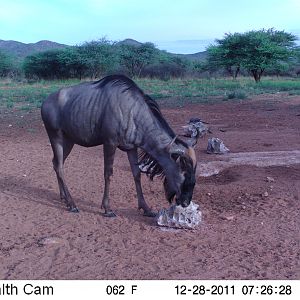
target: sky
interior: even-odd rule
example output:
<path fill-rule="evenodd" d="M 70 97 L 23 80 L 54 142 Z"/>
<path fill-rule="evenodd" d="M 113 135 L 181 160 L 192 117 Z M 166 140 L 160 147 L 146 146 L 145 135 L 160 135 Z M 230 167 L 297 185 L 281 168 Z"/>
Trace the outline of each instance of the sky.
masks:
<path fill-rule="evenodd" d="M 14 40 L 26 43 L 34 43 L 41 40 L 49 40 L 69 45 L 78 45 L 86 41 L 97 40 L 103 37 L 113 41 L 119 41 L 127 38 L 131 38 L 143 42 L 153 42 L 158 48 L 175 53 L 193 53 L 202 51 L 217 38 L 223 38 L 225 33 L 243 32 L 253 30 L 273 28 L 290 32 L 300 37 L 300 0 L 0 0 L 0 40 Z"/>

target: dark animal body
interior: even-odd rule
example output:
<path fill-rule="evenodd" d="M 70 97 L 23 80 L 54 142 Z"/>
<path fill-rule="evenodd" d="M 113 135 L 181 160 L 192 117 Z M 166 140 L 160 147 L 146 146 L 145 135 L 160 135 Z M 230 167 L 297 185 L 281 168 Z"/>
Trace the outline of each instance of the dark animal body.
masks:
<path fill-rule="evenodd" d="M 136 187 L 138 202 L 138 208 L 143 210 L 146 216 L 155 216 L 144 199 L 141 186 L 139 165 L 147 166 L 146 173 L 152 178 L 156 175 L 162 175 L 164 179 L 164 186 L 167 199 L 171 202 L 176 197 L 176 203 L 186 207 L 190 203 L 195 183 L 195 176 L 196 160 L 193 148 L 178 138 L 163 117 L 156 102 L 147 95 L 131 80 L 124 76 L 115 75 L 106 77 L 98 81 L 85 83 L 62 89 L 50 95 L 44 102 L 41 110 L 42 118 L 50 140 L 53 151 L 53 166 L 57 176 L 61 199 L 65 200 L 68 207 L 72 212 L 79 212 L 71 196 L 64 179 L 63 164 L 75 144 L 87 147 L 103 145 L 104 157 L 104 172 L 105 184 L 102 205 L 106 216 L 114 216 L 109 203 L 109 190 L 110 178 L 113 173 L 113 164 L 115 152 L 117 148 L 127 152 Z M 137 149 L 142 150 L 139 157 Z"/>

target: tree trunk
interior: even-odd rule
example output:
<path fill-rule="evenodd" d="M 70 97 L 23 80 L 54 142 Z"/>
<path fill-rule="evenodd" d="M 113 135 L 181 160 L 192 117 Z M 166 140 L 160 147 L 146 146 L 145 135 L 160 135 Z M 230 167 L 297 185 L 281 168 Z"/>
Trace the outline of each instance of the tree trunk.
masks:
<path fill-rule="evenodd" d="M 260 82 L 260 79 L 261 75 L 260 77 L 259 73 L 257 69 L 253 70 L 251 70 L 251 72 L 254 78 L 256 83 Z"/>
<path fill-rule="evenodd" d="M 234 73 L 234 79 L 236 79 L 240 70 L 240 66 L 237 66 L 237 67 Z"/>
<path fill-rule="evenodd" d="M 231 66 L 226 66 L 225 68 L 228 74 L 233 77 L 233 74 Z"/>
<path fill-rule="evenodd" d="M 260 69 L 259 74 L 259 82 L 264 71 L 264 69 Z"/>

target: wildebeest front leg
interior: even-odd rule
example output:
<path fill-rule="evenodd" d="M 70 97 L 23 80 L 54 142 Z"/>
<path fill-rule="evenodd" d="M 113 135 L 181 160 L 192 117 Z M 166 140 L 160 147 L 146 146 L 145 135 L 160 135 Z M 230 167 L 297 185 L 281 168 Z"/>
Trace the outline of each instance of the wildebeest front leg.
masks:
<path fill-rule="evenodd" d="M 131 168 L 135 183 L 138 201 L 138 209 L 142 209 L 144 212 L 144 216 L 153 217 L 157 216 L 156 215 L 155 213 L 151 211 L 145 200 L 142 192 L 141 181 L 141 173 L 138 164 L 138 160 L 137 149 L 134 149 L 127 152 L 128 158 Z"/>
<path fill-rule="evenodd" d="M 110 217 L 114 217 L 117 215 L 111 210 L 110 205 L 109 194 L 110 178 L 113 174 L 113 167 L 114 157 L 116 149 L 116 147 L 109 145 L 105 144 L 103 145 L 104 159 L 104 173 L 105 185 L 102 203 L 101 208 L 104 208 L 105 212 L 104 211 L 104 216 Z"/>

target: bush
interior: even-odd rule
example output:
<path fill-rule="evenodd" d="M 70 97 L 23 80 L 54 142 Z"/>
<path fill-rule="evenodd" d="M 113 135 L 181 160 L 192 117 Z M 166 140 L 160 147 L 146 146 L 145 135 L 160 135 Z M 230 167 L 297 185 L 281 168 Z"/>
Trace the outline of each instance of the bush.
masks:
<path fill-rule="evenodd" d="M 243 91 L 241 90 L 237 90 L 235 91 L 230 92 L 227 94 L 225 94 L 224 101 L 234 99 L 245 99 L 247 98 L 247 94 Z"/>
<path fill-rule="evenodd" d="M 11 77 L 18 72 L 17 68 L 13 61 L 13 58 L 9 55 L 2 51 L 0 51 L 0 77 Z"/>
<path fill-rule="evenodd" d="M 69 75 L 65 73 L 65 69 L 60 60 L 59 55 L 62 50 L 51 50 L 32 55 L 25 58 L 23 65 L 23 69 L 26 77 L 28 78 L 51 79 L 58 79 L 65 78 Z"/>
<path fill-rule="evenodd" d="M 116 54 L 111 43 L 103 38 L 102 40 L 89 42 L 82 45 L 81 46 L 69 47 L 63 49 L 51 50 L 31 55 L 26 57 L 23 64 L 23 69 L 26 77 L 30 79 L 55 79 L 78 78 L 86 77 L 95 78 L 99 77 L 113 71 L 116 66 L 117 60 Z"/>
<path fill-rule="evenodd" d="M 159 50 L 151 43 L 145 43 L 139 45 L 123 44 L 118 47 L 118 57 L 119 63 L 125 73 L 132 77 L 140 77 L 145 72 L 145 68 L 150 65 L 156 63 L 159 59 Z"/>
<path fill-rule="evenodd" d="M 190 71 L 191 67 L 191 66 L 187 60 L 183 58 L 164 53 L 160 58 L 158 62 L 154 64 L 152 64 L 144 68 L 140 75 L 142 77 L 157 78 L 163 80 L 168 80 L 172 78 L 182 78 Z"/>

